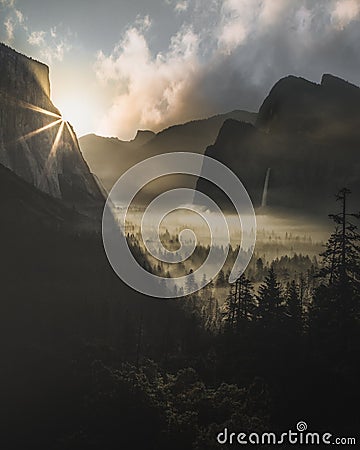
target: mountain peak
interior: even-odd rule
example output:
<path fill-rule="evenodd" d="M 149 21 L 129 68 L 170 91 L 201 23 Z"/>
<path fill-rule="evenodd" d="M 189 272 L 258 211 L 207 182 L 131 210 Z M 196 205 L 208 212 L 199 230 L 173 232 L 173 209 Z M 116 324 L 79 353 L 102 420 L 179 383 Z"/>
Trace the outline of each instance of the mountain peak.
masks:
<path fill-rule="evenodd" d="M 156 135 L 157 134 L 150 130 L 138 130 L 135 137 L 131 142 L 132 142 L 139 146 L 143 145 L 150 141 L 152 138 L 156 136 Z"/>
<path fill-rule="evenodd" d="M 259 111 L 257 125 L 265 130 L 293 133 L 303 132 L 308 133 L 314 129 L 318 130 L 322 127 L 327 127 L 341 116 L 345 120 L 350 120 L 358 105 L 360 94 L 359 88 L 336 76 L 329 74 L 323 74 L 320 85 L 302 78 L 293 76 L 285 77 L 276 83 L 263 103 Z"/>
<path fill-rule="evenodd" d="M 317 86 L 317 84 L 306 79 L 305 78 L 292 75 L 287 75 L 289 76 L 284 77 L 277 81 L 271 90 L 270 94 L 273 92 L 283 91 L 287 91 L 295 89 L 309 89 L 313 88 Z"/>
<path fill-rule="evenodd" d="M 340 89 L 349 88 L 354 88 L 358 90 L 359 88 L 355 85 L 339 77 L 335 76 L 331 74 L 323 74 L 321 81 L 321 86 L 324 87 L 336 88 Z"/>
<path fill-rule="evenodd" d="M 43 91 L 46 97 L 50 97 L 49 67 L 45 64 L 23 54 L 18 52 L 10 47 L 3 43 L 0 43 L 0 66 L 5 73 L 10 73 L 9 83 L 6 88 L 6 92 L 11 95 L 18 96 L 20 93 L 18 87 L 19 80 L 16 76 L 15 70 L 18 72 L 22 71 L 23 75 L 27 76 L 27 82 L 36 83 Z"/>

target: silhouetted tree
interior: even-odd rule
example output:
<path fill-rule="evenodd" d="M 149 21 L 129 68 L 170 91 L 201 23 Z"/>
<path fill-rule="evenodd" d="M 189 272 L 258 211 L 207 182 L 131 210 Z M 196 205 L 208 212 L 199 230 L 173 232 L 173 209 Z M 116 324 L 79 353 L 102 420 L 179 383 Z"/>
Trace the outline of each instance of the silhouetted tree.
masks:
<path fill-rule="evenodd" d="M 225 312 L 224 317 L 227 324 L 230 328 L 239 330 L 241 327 L 241 323 L 252 318 L 255 306 L 254 305 L 253 286 L 250 280 L 243 274 L 231 285 L 230 292 L 225 304 Z"/>
<path fill-rule="evenodd" d="M 226 283 L 225 276 L 223 269 L 221 269 L 218 274 L 216 280 L 216 287 L 224 287 Z"/>
<path fill-rule="evenodd" d="M 326 245 L 326 249 L 321 255 L 323 258 L 323 268 L 320 275 L 328 278 L 329 285 L 339 288 L 344 304 L 343 306 L 349 308 L 349 296 L 360 292 L 360 236 L 357 230 L 357 226 L 349 220 L 349 217 L 360 219 L 360 213 L 349 213 L 347 210 L 347 197 L 351 192 L 344 188 L 337 195 L 337 200 L 342 203 L 342 211 L 337 214 L 328 215 L 336 224 L 335 230 L 330 237 Z"/>
<path fill-rule="evenodd" d="M 187 294 L 197 289 L 197 283 L 196 283 L 194 274 L 192 269 L 190 269 L 186 282 L 185 287 L 185 294 Z"/>
<path fill-rule="evenodd" d="M 280 283 L 277 281 L 277 277 L 273 267 L 271 266 L 266 277 L 264 282 L 259 288 L 257 297 L 258 303 L 258 313 L 260 318 L 266 320 L 271 320 L 279 317 L 280 312 L 281 308 L 282 299 L 282 292 Z"/>
<path fill-rule="evenodd" d="M 321 254 L 323 261 L 323 266 L 319 275 L 323 281 L 315 292 L 311 313 L 312 331 L 317 337 L 318 341 L 334 341 L 332 346 L 334 350 L 343 353 L 349 344 L 349 335 L 354 324 L 354 319 L 358 309 L 360 286 L 360 236 L 356 227 L 349 218 L 360 218 L 360 214 L 349 213 L 347 209 L 347 198 L 350 192 L 347 188 L 340 190 L 336 197 L 341 203 L 341 213 L 328 215 L 335 223 L 335 229 L 327 242 L 325 251 Z"/>
<path fill-rule="evenodd" d="M 264 271 L 264 264 L 262 258 L 258 258 L 256 262 L 256 278 L 257 280 L 261 280 L 263 279 Z"/>
<path fill-rule="evenodd" d="M 297 333 L 301 333 L 302 321 L 302 307 L 300 294 L 299 290 L 299 286 L 296 284 L 295 280 L 293 280 L 288 284 L 286 292 L 286 309 L 288 317 L 290 320 L 292 330 Z"/>

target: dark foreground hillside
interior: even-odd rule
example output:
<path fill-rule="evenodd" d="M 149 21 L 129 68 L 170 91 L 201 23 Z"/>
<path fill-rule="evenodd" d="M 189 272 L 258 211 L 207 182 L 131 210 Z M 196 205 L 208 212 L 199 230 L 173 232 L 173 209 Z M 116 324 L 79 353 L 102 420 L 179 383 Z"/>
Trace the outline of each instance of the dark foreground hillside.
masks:
<path fill-rule="evenodd" d="M 81 226 L 81 217 L 50 197 L 41 193 L 5 169 L 0 167 L 0 195 L 4 218 L 1 222 L 1 350 L 2 360 L 0 376 L 1 442 L 3 448 L 70 449 L 168 449 L 217 449 L 216 435 L 226 427 L 236 431 L 255 432 L 292 430 L 299 420 L 306 420 L 313 431 L 331 431 L 334 435 L 355 436 L 359 418 L 355 408 L 359 401 L 359 326 L 355 315 L 351 321 L 351 331 L 345 344 L 341 346 L 342 329 L 337 326 L 336 303 L 331 308 L 332 290 L 325 287 L 315 296 L 313 314 L 298 314 L 298 291 L 280 285 L 269 277 L 264 279 L 261 302 L 244 317 L 232 313 L 231 304 L 225 312 L 223 326 L 218 331 L 206 329 L 197 305 L 201 305 L 202 294 L 177 301 L 159 301 L 143 297 L 124 286 L 112 271 L 106 259 L 99 234 Z M 280 301 L 276 310 L 266 301 Z M 249 294 L 249 305 L 253 303 L 253 294 Z"/>

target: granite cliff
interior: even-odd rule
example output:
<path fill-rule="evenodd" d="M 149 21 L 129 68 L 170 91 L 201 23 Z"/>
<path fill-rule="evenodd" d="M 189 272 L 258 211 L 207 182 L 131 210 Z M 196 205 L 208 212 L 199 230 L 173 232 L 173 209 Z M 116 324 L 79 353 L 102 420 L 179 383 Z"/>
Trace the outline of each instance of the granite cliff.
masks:
<path fill-rule="evenodd" d="M 11 170 L 20 177 L 42 191 L 64 201 L 64 203 L 80 210 L 99 208 L 104 200 L 97 183 L 90 171 L 81 153 L 76 136 L 70 125 L 62 120 L 60 111 L 54 106 L 50 98 L 49 68 L 45 65 L 21 54 L 1 43 L 0 46 L 0 163 Z"/>
<path fill-rule="evenodd" d="M 260 207 L 266 174 L 271 169 L 269 184 L 267 207 L 288 212 L 326 217 L 328 212 L 334 209 L 335 193 L 346 185 L 352 192 L 351 199 L 355 207 L 360 195 L 360 133 L 358 124 L 360 123 L 360 89 L 346 81 L 326 73 L 319 84 L 298 77 L 290 76 L 279 80 L 274 86 L 260 108 L 255 125 L 234 120 L 227 120 L 222 127 L 214 144 L 208 147 L 205 154 L 222 162 L 234 171 L 246 187 L 255 207 Z M 214 195 L 219 202 L 226 203 L 225 197 L 202 178 L 197 183 L 198 189 Z"/>

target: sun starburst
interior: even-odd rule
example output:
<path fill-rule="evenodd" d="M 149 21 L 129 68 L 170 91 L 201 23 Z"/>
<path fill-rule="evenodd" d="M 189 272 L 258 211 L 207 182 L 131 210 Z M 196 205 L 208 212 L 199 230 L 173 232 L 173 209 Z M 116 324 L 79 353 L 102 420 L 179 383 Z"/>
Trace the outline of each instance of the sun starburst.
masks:
<path fill-rule="evenodd" d="M 56 160 L 56 156 L 61 138 L 63 133 L 65 122 L 61 120 L 61 122 L 51 149 L 48 156 L 44 166 L 43 176 L 40 184 L 40 188 L 43 188 L 45 183 L 51 173 L 54 164 L 55 164 Z"/>
<path fill-rule="evenodd" d="M 25 135 L 19 137 L 16 141 L 17 142 L 21 141 L 22 140 L 26 140 L 31 138 L 36 135 L 45 131 L 48 130 L 63 121 L 62 120 L 61 118 L 44 126 L 31 132 L 30 132 Z"/>
<path fill-rule="evenodd" d="M 76 143 L 77 145 L 77 139 L 71 127 L 67 121 L 66 124 L 66 125 L 72 139 L 75 145 Z"/>
<path fill-rule="evenodd" d="M 17 106 L 51 117 L 55 119 L 49 123 L 39 128 L 22 135 L 13 141 L 8 143 L 7 145 L 11 145 L 22 141 L 26 141 L 42 133 L 51 129 L 56 126 L 59 126 L 54 140 L 49 153 L 45 161 L 43 168 L 43 174 L 39 184 L 39 188 L 44 190 L 48 179 L 51 176 L 54 166 L 57 162 L 57 154 L 64 131 L 65 125 L 74 144 L 77 145 L 77 139 L 72 128 L 64 117 L 52 111 L 49 111 L 45 109 L 22 100 L 17 99 L 4 92 L 0 91 L 0 98 L 4 99 L 12 106 Z"/>
<path fill-rule="evenodd" d="M 36 112 L 42 113 L 42 114 L 61 119 L 61 117 L 60 115 L 50 111 L 44 109 L 34 105 L 21 101 L 20 104 L 23 108 L 29 109 Z"/>

